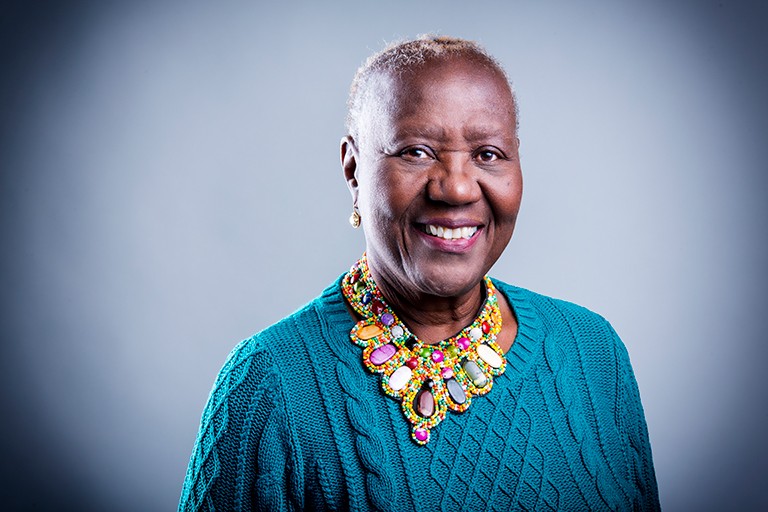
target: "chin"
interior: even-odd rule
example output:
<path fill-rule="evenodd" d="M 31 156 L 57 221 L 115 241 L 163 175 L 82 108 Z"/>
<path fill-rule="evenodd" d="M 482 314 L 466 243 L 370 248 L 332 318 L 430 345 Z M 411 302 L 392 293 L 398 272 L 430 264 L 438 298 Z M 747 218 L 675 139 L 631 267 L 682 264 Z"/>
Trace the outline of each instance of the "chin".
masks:
<path fill-rule="evenodd" d="M 481 283 L 485 274 L 481 272 L 467 272 L 466 269 L 453 269 L 441 267 L 436 267 L 419 273 L 418 285 L 422 292 L 441 297 L 453 297 L 462 295 L 468 292 Z"/>

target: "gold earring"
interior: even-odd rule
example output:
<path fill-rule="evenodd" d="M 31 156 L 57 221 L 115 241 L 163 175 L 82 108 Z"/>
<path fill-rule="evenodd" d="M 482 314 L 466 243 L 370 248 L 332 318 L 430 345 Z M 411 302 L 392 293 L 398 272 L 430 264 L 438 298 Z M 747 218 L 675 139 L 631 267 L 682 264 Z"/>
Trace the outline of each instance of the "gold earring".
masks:
<path fill-rule="evenodd" d="M 353 211 L 349 218 L 349 222 L 352 227 L 356 229 L 360 227 L 361 221 L 361 217 L 358 210 L 356 206 L 354 206 Z"/>

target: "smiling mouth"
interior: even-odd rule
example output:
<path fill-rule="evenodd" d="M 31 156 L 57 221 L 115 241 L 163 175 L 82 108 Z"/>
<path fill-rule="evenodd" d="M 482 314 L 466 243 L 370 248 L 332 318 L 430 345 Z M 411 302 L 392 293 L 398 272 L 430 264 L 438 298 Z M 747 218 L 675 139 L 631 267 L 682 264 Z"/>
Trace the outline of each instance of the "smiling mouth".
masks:
<path fill-rule="evenodd" d="M 470 239 L 478 230 L 478 226 L 468 226 L 453 228 L 447 228 L 443 226 L 428 224 L 422 226 L 423 231 L 427 234 L 433 236 L 447 240 Z"/>

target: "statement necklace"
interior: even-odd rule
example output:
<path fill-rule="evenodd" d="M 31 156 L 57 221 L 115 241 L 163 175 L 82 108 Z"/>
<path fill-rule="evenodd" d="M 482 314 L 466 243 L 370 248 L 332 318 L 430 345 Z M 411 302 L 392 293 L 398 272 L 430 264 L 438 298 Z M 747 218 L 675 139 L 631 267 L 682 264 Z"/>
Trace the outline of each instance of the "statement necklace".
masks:
<path fill-rule="evenodd" d="M 504 354 L 496 343 L 496 338 L 501 329 L 502 319 L 495 287 L 486 275 L 485 279 L 486 299 L 476 319 L 456 335 L 432 345 L 418 339 L 388 306 L 370 274 L 365 253 L 343 278 L 342 291 L 347 301 L 362 318 L 350 331 L 351 340 L 363 348 L 363 363 L 370 372 L 381 374 L 381 387 L 387 395 L 401 402 L 403 413 L 412 426 L 411 438 L 421 446 L 430 440 L 430 431 L 444 419 L 448 410 L 459 413 L 465 411 L 470 405 L 472 398 L 489 393 L 493 384 L 493 377 L 501 374 L 507 369 Z"/>

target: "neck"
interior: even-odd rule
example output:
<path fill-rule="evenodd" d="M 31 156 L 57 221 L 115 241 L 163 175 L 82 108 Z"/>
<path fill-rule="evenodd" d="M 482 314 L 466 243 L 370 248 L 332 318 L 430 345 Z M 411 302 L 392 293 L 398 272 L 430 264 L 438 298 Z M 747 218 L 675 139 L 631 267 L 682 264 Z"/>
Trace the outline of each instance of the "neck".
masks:
<path fill-rule="evenodd" d="M 454 335 L 473 322 L 477 316 L 484 300 L 484 287 L 482 281 L 478 283 L 469 290 L 456 296 L 445 297 L 407 289 L 398 284 L 398 280 L 386 275 L 369 266 L 370 272 L 377 286 L 391 308 L 396 312 L 398 316 L 419 339 L 430 344 L 435 344 Z"/>

